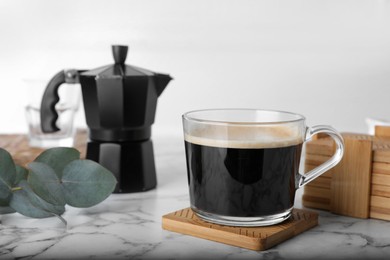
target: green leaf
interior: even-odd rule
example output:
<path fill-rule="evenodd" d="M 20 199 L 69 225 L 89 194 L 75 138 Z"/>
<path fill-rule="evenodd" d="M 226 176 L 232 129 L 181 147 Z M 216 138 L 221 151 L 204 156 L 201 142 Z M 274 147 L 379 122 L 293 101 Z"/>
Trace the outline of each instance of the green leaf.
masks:
<path fill-rule="evenodd" d="M 22 180 L 27 180 L 28 172 L 29 171 L 25 168 L 19 165 L 15 165 L 16 169 L 16 174 L 13 187 L 14 186 Z"/>
<path fill-rule="evenodd" d="M 4 207 L 9 206 L 9 201 L 11 197 L 12 193 L 11 195 L 11 192 L 7 198 L 0 198 L 0 207 Z"/>
<path fill-rule="evenodd" d="M 111 172 L 94 161 L 88 160 L 75 160 L 68 164 L 63 171 L 62 182 L 66 203 L 74 207 L 89 207 L 98 204 L 109 196 L 114 190 L 116 183 L 116 179 Z"/>
<path fill-rule="evenodd" d="M 1 148 L 0 149 L 0 198 L 4 198 L 8 197 L 11 191 L 9 190 L 13 187 L 12 186 L 14 183 L 16 171 L 14 162 L 10 154 L 5 150 Z"/>
<path fill-rule="evenodd" d="M 19 190 L 14 193 L 10 202 L 10 206 L 19 213 L 26 216 L 36 218 L 45 218 L 54 216 L 53 214 L 38 207 L 33 204 L 32 203 L 27 192 L 23 190 Z"/>
<path fill-rule="evenodd" d="M 46 201 L 51 204 L 56 205 L 65 205 L 65 200 L 61 185 L 60 180 L 53 169 L 49 166 L 43 163 L 39 162 L 33 162 L 28 165 L 29 169 L 30 167 L 30 172 L 28 176 L 28 183 L 32 189 L 38 196 Z"/>
<path fill-rule="evenodd" d="M 76 160 L 80 158 L 80 153 L 77 149 L 65 147 L 57 147 L 55 148 L 51 148 L 46 150 L 39 155 L 34 161 L 44 163 L 48 165 L 52 168 L 53 168 L 59 178 L 61 179 L 62 173 L 66 165 L 72 161 Z"/>
<path fill-rule="evenodd" d="M 45 218 L 59 215 L 63 214 L 65 210 L 65 206 L 56 206 L 48 203 L 35 194 L 32 190 L 28 185 L 27 181 L 23 180 L 18 184 L 21 189 L 14 191 L 11 198 L 10 202 L 10 206 L 14 209 L 19 213 L 26 216 L 36 218 Z"/>
<path fill-rule="evenodd" d="M 17 212 L 12 208 L 8 206 L 0 206 L 0 214 L 9 214 Z"/>
<path fill-rule="evenodd" d="M 16 211 L 10 207 L 9 206 L 9 201 L 12 195 L 11 192 L 8 197 L 4 199 L 0 199 L 0 214 L 6 214 L 13 213 Z"/>

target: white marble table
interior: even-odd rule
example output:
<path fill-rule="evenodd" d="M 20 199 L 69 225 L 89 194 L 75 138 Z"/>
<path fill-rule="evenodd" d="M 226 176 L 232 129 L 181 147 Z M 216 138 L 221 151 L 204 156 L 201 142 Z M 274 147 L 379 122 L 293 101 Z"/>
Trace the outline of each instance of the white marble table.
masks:
<path fill-rule="evenodd" d="M 157 189 L 143 193 L 129 194 L 113 194 L 105 201 L 94 207 L 86 209 L 78 209 L 69 207 L 63 217 L 69 222 L 66 230 L 57 218 L 41 219 L 30 219 L 17 214 L 0 216 L 0 259 L 18 258 L 23 259 L 59 259 L 63 258 L 82 259 L 92 258 L 109 259 L 121 258 L 150 259 L 195 259 L 239 259 L 243 258 L 264 259 L 319 259 L 323 258 L 330 259 L 371 259 L 390 258 L 390 222 L 370 219 L 366 220 L 339 216 L 323 211 L 316 211 L 320 214 L 318 226 L 267 251 L 257 252 L 166 231 L 161 228 L 162 215 L 189 206 L 183 141 L 181 136 L 154 136 L 154 143 L 158 181 Z M 301 190 L 297 194 L 296 207 L 301 208 Z"/>

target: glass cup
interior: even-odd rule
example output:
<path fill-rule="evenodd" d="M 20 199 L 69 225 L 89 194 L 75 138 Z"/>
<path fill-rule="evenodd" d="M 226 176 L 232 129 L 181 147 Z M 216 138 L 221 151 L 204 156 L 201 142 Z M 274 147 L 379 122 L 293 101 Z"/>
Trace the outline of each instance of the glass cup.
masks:
<path fill-rule="evenodd" d="M 289 218 L 293 208 L 296 190 L 303 186 L 334 166 L 342 159 L 344 149 L 343 138 L 333 127 L 321 125 L 312 127 L 306 127 L 305 118 L 301 115 L 288 112 L 267 110 L 237 109 L 215 109 L 213 110 L 201 110 L 188 112 L 183 115 L 183 122 L 190 201 L 192 210 L 202 219 L 213 223 L 234 226 L 265 226 L 279 223 Z M 305 174 L 299 172 L 303 144 L 313 136 L 320 133 L 326 133 L 336 141 L 336 152 L 329 160 Z"/>
<path fill-rule="evenodd" d="M 60 130 L 52 133 L 44 133 L 41 128 L 40 107 L 42 98 L 47 85 L 47 82 L 40 80 L 25 80 L 28 90 L 28 103 L 25 108 L 25 112 L 28 129 L 29 146 L 42 148 L 59 147 L 59 146 L 66 147 L 72 147 L 74 144 L 75 129 L 74 124 L 74 119 L 80 103 L 80 86 L 72 84 L 63 84 L 59 89 L 59 96 L 60 100 L 55 107 L 58 113 L 57 126 Z"/>

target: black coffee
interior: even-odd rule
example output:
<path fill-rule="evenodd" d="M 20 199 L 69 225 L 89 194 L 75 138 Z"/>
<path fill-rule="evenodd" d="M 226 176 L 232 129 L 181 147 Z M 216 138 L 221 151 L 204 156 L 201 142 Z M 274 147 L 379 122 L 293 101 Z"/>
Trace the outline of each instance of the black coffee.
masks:
<path fill-rule="evenodd" d="M 202 211 L 225 216 L 246 217 L 255 217 L 282 213 L 293 206 L 296 188 L 300 177 L 298 173 L 301 153 L 302 143 L 282 147 L 262 148 L 232 148 L 218 147 L 196 144 L 186 141 L 185 142 L 188 178 L 190 193 L 191 205 Z"/>

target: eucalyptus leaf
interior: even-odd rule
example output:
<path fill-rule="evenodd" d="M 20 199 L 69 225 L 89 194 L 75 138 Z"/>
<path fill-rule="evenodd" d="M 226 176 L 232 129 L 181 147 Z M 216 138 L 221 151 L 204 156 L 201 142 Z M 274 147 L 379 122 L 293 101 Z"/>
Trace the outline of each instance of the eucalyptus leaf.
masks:
<path fill-rule="evenodd" d="M 74 160 L 80 159 L 80 153 L 77 149 L 73 148 L 63 147 L 54 147 L 56 148 L 51 148 L 46 150 L 39 155 L 34 161 L 44 163 L 48 165 L 52 168 L 53 168 L 59 178 L 61 179 L 61 177 L 63 170 L 67 164 Z"/>
<path fill-rule="evenodd" d="M 10 203 L 10 207 L 11 207 L 19 213 L 26 216 L 36 218 L 45 218 L 54 216 L 53 214 L 38 207 L 31 203 L 30 197 L 29 197 L 28 193 L 24 190 L 17 190 L 19 191 L 15 191 L 11 199 Z"/>
<path fill-rule="evenodd" d="M 2 183 L 0 179 L 0 199 L 4 199 L 10 195 L 11 191 L 9 187 L 3 183 Z"/>
<path fill-rule="evenodd" d="M 9 201 L 12 195 L 12 193 L 10 193 L 8 197 L 4 199 L 1 199 L 0 197 L 0 214 L 6 214 L 15 213 L 16 211 L 12 208 L 9 206 Z"/>
<path fill-rule="evenodd" d="M 8 196 L 11 192 L 11 190 L 7 187 L 9 186 L 3 185 L 0 184 L 0 199 L 3 199 L 8 197 Z"/>
<path fill-rule="evenodd" d="M 17 212 L 12 208 L 8 206 L 0 206 L 0 214 L 9 214 Z"/>
<path fill-rule="evenodd" d="M 27 180 L 28 172 L 29 171 L 25 168 L 19 165 L 15 165 L 16 169 L 16 174 L 13 187 L 14 186 L 22 180 Z"/>
<path fill-rule="evenodd" d="M 35 194 L 29 186 L 27 181 L 23 180 L 17 185 L 22 189 L 14 190 L 10 202 L 10 206 L 14 209 L 19 213 L 26 216 L 36 218 L 45 218 L 49 217 L 56 216 L 63 214 L 65 210 L 65 206 L 58 206 L 48 203 Z"/>
<path fill-rule="evenodd" d="M 117 181 L 111 172 L 94 161 L 88 160 L 75 160 L 68 164 L 63 171 L 62 182 L 66 203 L 74 207 L 90 207 L 99 203 L 108 197 L 113 191 Z"/>
<path fill-rule="evenodd" d="M 56 205 L 65 205 L 65 200 L 61 186 L 60 180 L 56 174 L 53 168 L 43 163 L 39 162 L 33 162 L 28 165 L 30 171 L 27 181 L 31 188 L 38 196 L 46 201 L 51 204 Z"/>
<path fill-rule="evenodd" d="M 8 197 L 3 199 L 1 197 L 0 200 L 0 207 L 4 207 L 9 206 L 9 201 L 11 197 L 12 194 L 10 193 Z"/>
<path fill-rule="evenodd" d="M 9 206 L 9 201 L 12 195 L 11 192 L 8 197 L 4 199 L 0 199 L 0 214 L 8 214 L 13 213 L 16 211 Z"/>
<path fill-rule="evenodd" d="M 14 184 L 16 171 L 14 162 L 10 154 L 5 150 L 1 148 L 0 149 L 0 198 L 4 198 L 8 197 L 13 184 Z"/>

